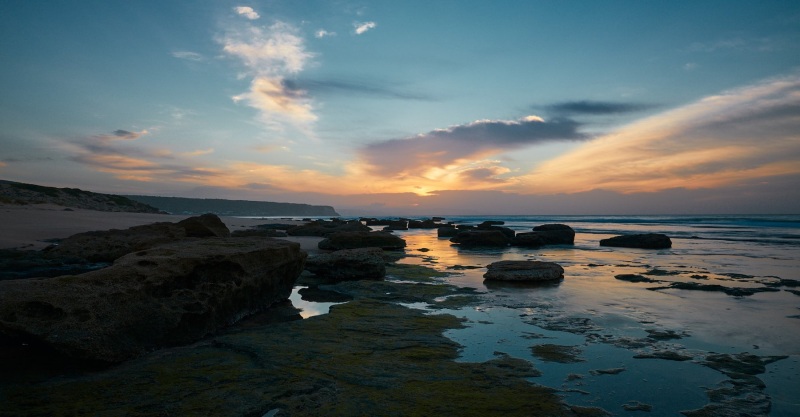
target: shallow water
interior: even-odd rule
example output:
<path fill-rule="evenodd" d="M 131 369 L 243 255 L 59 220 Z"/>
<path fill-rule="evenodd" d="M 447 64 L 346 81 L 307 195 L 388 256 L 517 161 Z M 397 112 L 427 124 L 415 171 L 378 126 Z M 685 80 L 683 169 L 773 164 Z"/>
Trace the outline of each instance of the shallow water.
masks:
<path fill-rule="evenodd" d="M 800 289 L 780 280 L 797 280 L 800 263 L 800 218 L 795 216 L 709 217 L 604 217 L 572 216 L 556 218 L 469 218 L 447 219 L 460 224 L 476 224 L 487 219 L 506 221 L 505 227 L 528 232 L 534 225 L 558 222 L 568 224 L 577 230 L 575 245 L 550 246 L 539 249 L 507 248 L 461 249 L 436 236 L 436 230 L 415 230 L 395 232 L 406 240 L 408 257 L 400 262 L 419 264 L 454 273 L 444 281 L 459 286 L 476 288 L 484 292 L 484 302 L 478 307 L 446 312 L 468 319 L 468 328 L 449 331 L 447 336 L 464 346 L 461 361 L 486 361 L 500 352 L 532 361 L 544 374 L 531 381 L 566 391 L 562 395 L 572 404 L 599 406 L 616 415 L 629 413 L 622 405 L 635 406 L 636 401 L 650 405 L 655 415 L 679 415 L 679 411 L 699 408 L 708 402 L 704 388 L 715 388 L 729 377 L 700 363 L 711 352 L 736 354 L 746 352 L 761 356 L 785 355 L 789 358 L 770 364 L 759 378 L 767 384 L 764 392 L 771 397 L 772 416 L 800 416 L 800 297 L 788 291 Z M 515 286 L 484 283 L 482 276 L 489 262 L 518 259 L 531 259 L 557 262 L 565 268 L 565 279 L 555 285 Z M 673 239 L 672 249 L 652 250 L 599 247 L 598 240 L 624 233 L 650 233 L 665 233 Z M 566 364 L 544 361 L 532 355 L 531 347 L 542 343 L 577 347 L 584 362 Z M 721 292 L 678 289 L 648 290 L 674 282 L 685 282 L 741 288 L 765 288 L 772 284 L 772 290 L 738 298 Z M 678 352 L 693 360 L 633 359 L 635 354 L 656 349 Z M 613 278 L 619 274 L 646 274 L 662 283 L 633 283 Z M 675 332 L 675 339 L 661 340 L 647 339 L 648 331 Z M 593 374 L 589 371 L 607 368 L 625 368 L 620 374 Z M 629 347 L 629 340 L 653 341 L 648 347 Z"/>

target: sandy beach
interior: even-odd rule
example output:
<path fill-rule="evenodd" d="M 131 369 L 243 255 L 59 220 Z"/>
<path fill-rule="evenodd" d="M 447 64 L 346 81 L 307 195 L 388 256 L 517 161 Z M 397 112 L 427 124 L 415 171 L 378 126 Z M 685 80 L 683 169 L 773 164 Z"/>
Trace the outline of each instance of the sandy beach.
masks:
<path fill-rule="evenodd" d="M 91 210 L 68 208 L 50 204 L 16 205 L 1 204 L 0 209 L 0 217 L 3 223 L 2 234 L 0 234 L 0 249 L 10 248 L 40 250 L 51 244 L 46 240 L 65 238 L 77 233 L 92 231 L 116 229 L 125 229 L 130 227 L 158 222 L 177 222 L 191 216 L 187 215 L 177 215 L 121 212 L 103 212 Z M 231 231 L 253 227 L 260 224 L 271 223 L 301 224 L 303 222 L 288 220 L 280 220 L 268 218 L 219 217 Z M 300 243 L 302 249 L 311 252 L 317 251 L 317 243 L 322 239 L 314 237 L 289 237 L 284 239 Z"/>

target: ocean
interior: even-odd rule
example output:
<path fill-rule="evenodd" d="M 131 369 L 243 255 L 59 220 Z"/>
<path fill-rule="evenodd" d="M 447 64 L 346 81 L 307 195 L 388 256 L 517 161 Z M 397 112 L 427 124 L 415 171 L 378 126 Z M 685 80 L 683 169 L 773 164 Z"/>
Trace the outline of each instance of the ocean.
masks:
<path fill-rule="evenodd" d="M 399 262 L 424 265 L 450 274 L 441 281 L 458 286 L 475 288 L 481 292 L 481 304 L 457 310 L 430 311 L 435 314 L 449 313 L 465 319 L 466 328 L 448 331 L 447 336 L 462 345 L 460 361 L 483 362 L 504 354 L 528 360 L 543 374 L 530 381 L 557 389 L 568 403 L 603 408 L 613 415 L 650 411 L 652 415 L 677 415 L 706 406 L 712 400 L 744 415 L 800 416 L 800 215 L 750 216 L 481 216 L 447 217 L 446 222 L 475 225 L 487 220 L 498 220 L 517 232 L 530 231 L 534 226 L 550 223 L 566 223 L 576 231 L 575 244 L 527 248 L 460 248 L 437 236 L 436 230 L 415 229 L 394 232 L 406 240 L 408 256 Z M 565 268 L 564 281 L 546 285 L 505 285 L 483 281 L 485 266 L 495 261 L 528 259 L 555 262 Z M 653 250 L 599 247 L 599 239 L 630 233 L 664 233 L 673 240 L 671 249 Z M 615 278 L 622 274 L 639 274 L 653 282 L 630 282 Z M 293 297 L 299 307 L 312 310 L 322 308 Z"/>

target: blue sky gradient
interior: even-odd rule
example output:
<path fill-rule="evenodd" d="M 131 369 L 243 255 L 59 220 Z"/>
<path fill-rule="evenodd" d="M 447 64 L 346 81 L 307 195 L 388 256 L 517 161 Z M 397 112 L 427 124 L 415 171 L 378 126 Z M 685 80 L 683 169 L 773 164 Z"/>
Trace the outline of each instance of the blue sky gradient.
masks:
<path fill-rule="evenodd" d="M 739 212 L 800 213 L 800 3 L 793 1 L 599 1 L 595 2 L 375 1 L 65 1 L 37 2 L 12 0 L 0 3 L 0 178 L 113 193 L 231 198 L 332 204 L 346 212 L 399 214 L 666 213 Z"/>

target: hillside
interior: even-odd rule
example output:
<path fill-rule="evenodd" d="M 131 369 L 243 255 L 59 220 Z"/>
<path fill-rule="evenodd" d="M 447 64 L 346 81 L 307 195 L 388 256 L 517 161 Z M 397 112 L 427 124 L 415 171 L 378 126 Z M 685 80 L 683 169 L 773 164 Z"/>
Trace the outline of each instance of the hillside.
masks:
<path fill-rule="evenodd" d="M 67 207 L 112 212 L 159 213 L 158 209 L 143 203 L 118 195 L 96 193 L 73 188 L 59 188 L 0 180 L 0 203 L 11 204 L 53 204 Z"/>
<path fill-rule="evenodd" d="M 226 216 L 339 216 L 333 207 L 291 203 L 255 201 L 215 199 L 208 199 L 127 195 L 130 199 L 156 207 L 161 210 L 174 214 L 192 214 L 213 213 Z"/>

